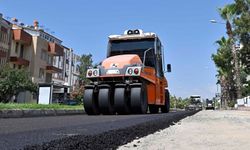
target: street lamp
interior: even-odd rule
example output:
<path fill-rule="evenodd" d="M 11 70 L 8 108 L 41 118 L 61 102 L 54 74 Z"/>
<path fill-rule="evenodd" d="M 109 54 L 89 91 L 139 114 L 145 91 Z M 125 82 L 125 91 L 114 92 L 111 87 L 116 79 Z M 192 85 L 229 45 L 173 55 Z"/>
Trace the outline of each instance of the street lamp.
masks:
<path fill-rule="evenodd" d="M 242 97 L 241 88 L 240 70 L 239 65 L 238 57 L 237 53 L 237 49 L 238 49 L 233 40 L 232 46 L 232 50 L 233 58 L 234 66 L 235 74 L 234 74 L 236 78 L 236 85 L 237 89 L 236 87 L 237 93 L 237 99 L 240 99 Z M 221 22 L 217 22 L 217 21 L 213 19 L 209 21 L 212 23 L 225 24 L 226 26 L 226 30 L 228 35 L 230 39 L 234 40 L 232 30 L 231 24 L 228 19 L 226 23 Z"/>
<path fill-rule="evenodd" d="M 215 21 L 217 20 L 212 19 L 210 20 L 208 20 L 212 23 L 225 24 L 226 24 L 226 23 Z"/>

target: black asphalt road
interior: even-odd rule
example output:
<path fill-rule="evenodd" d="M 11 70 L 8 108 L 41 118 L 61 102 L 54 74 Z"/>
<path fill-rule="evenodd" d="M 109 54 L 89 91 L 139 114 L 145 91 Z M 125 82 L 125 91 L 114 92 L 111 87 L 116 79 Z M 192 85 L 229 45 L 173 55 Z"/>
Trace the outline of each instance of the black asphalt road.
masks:
<path fill-rule="evenodd" d="M 167 114 L 158 114 L 136 115 L 129 115 L 95 116 L 80 115 L 72 116 L 61 116 L 29 118 L 18 118 L 4 119 L 0 119 L 0 149 L 22 149 L 28 145 L 39 145 L 55 140 L 62 139 L 66 139 L 70 137 L 76 137 L 82 135 L 87 136 L 91 136 L 96 135 L 112 130 L 112 131 L 116 130 L 130 127 L 149 122 L 156 122 L 161 119 L 167 120 L 168 119 L 172 119 L 176 117 L 185 116 L 186 112 L 180 111 L 182 112 L 171 112 Z"/>

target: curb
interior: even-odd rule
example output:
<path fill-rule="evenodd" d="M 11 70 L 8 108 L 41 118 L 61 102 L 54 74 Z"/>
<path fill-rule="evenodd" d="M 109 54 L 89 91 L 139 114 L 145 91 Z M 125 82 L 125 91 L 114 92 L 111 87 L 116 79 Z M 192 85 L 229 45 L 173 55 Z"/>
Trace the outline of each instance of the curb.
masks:
<path fill-rule="evenodd" d="M 72 115 L 85 114 L 85 111 L 83 110 L 57 110 L 52 109 L 48 110 L 0 110 L 0 118 L 14 118 L 31 117 L 35 117 L 52 116 L 57 116 L 68 115 Z"/>

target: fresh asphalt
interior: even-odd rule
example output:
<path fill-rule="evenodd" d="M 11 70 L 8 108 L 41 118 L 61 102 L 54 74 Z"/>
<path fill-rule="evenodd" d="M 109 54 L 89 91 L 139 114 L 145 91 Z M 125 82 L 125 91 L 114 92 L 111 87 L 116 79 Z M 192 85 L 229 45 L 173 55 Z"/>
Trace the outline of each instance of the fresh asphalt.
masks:
<path fill-rule="evenodd" d="M 69 116 L 58 116 L 48 117 L 26 118 L 18 118 L 0 119 L 0 149 L 22 149 L 28 145 L 39 145 L 55 140 L 62 139 L 74 136 L 82 135 L 87 136 L 97 135 L 104 132 L 112 130 L 112 131 L 120 129 L 126 128 L 147 122 L 152 122 L 156 121 L 160 119 L 172 119 L 181 114 L 186 114 L 182 111 L 180 112 L 171 112 L 167 114 L 157 114 L 135 115 L 120 115 L 102 116 L 104 115 L 96 116 L 81 115 Z"/>

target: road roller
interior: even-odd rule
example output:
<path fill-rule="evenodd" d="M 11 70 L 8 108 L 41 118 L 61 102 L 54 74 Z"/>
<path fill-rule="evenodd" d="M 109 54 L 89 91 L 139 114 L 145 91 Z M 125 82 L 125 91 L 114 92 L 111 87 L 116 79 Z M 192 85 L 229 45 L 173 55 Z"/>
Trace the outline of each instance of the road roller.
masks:
<path fill-rule="evenodd" d="M 97 67 L 88 68 L 86 76 L 91 82 L 90 84 L 84 86 L 83 104 L 85 111 L 88 115 L 97 115 L 101 114 L 105 115 L 128 114 L 163 113 L 168 113 L 170 108 L 170 99 L 167 80 L 165 76 L 165 72 L 171 72 L 171 66 L 169 63 L 165 68 L 164 51 L 163 46 L 158 36 L 152 32 L 144 32 L 138 28 L 134 30 L 126 30 L 122 35 L 110 35 L 108 38 L 107 56 Z"/>

